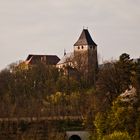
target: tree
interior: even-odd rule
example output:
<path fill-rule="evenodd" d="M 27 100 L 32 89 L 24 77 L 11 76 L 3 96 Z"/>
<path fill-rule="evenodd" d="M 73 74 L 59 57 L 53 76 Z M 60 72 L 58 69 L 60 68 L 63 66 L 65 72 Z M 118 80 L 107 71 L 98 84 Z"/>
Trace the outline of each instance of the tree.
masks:
<path fill-rule="evenodd" d="M 120 59 L 119 60 L 116 64 L 116 66 L 118 70 L 120 82 L 121 87 L 120 85 L 120 91 L 121 91 L 120 93 L 125 91 L 125 90 L 129 88 L 130 85 L 132 85 L 132 78 L 134 75 L 134 73 L 135 69 L 133 60 L 131 59 L 130 58 L 129 54 L 123 53 L 124 54 L 120 55 Z"/>
<path fill-rule="evenodd" d="M 140 128 L 139 125 L 139 111 L 135 109 L 135 108 L 134 104 L 131 104 L 131 102 L 126 102 L 122 96 L 119 96 L 118 98 L 114 100 L 113 105 L 112 105 L 110 110 L 109 110 L 104 113 L 97 113 L 96 117 L 95 118 L 94 124 L 96 129 L 97 137 L 101 139 L 105 136 L 107 139 L 109 137 L 105 135 L 108 135 L 114 133 L 115 131 L 120 132 L 124 132 L 124 131 L 128 133 L 132 136 L 138 139 L 139 139 L 140 134 L 139 133 Z"/>
<path fill-rule="evenodd" d="M 114 99 L 123 92 L 127 89 L 129 88 L 129 86 L 133 84 L 132 80 L 134 76 L 135 69 L 134 68 L 134 64 L 132 60 L 130 58 L 128 54 L 123 54 L 119 57 L 121 58 L 117 61 L 109 62 L 102 65 L 99 72 L 98 76 L 97 85 L 97 90 L 99 90 L 103 95 L 103 92 L 106 98 L 107 98 L 110 103 L 111 104 Z"/>

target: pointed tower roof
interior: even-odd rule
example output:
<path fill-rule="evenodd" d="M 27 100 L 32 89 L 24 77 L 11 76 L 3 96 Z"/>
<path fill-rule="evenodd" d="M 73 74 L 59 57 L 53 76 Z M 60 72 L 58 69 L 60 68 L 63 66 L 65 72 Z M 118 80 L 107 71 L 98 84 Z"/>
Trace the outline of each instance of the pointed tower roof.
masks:
<path fill-rule="evenodd" d="M 74 45 L 74 46 L 85 45 L 91 45 L 98 46 L 96 44 L 92 39 L 88 31 L 88 29 L 83 29 L 83 30 L 78 40 Z"/>

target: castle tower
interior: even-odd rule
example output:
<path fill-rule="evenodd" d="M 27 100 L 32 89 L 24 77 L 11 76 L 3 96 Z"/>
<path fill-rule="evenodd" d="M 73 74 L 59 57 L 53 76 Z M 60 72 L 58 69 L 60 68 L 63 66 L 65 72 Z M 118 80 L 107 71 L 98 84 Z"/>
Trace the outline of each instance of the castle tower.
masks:
<path fill-rule="evenodd" d="M 94 84 L 95 84 L 97 71 L 98 69 L 97 51 L 97 46 L 96 44 L 92 39 L 89 33 L 88 29 L 83 29 L 83 30 L 79 38 L 75 44 L 74 45 L 74 55 L 77 65 L 77 70 L 78 68 L 87 79 L 89 83 Z"/>

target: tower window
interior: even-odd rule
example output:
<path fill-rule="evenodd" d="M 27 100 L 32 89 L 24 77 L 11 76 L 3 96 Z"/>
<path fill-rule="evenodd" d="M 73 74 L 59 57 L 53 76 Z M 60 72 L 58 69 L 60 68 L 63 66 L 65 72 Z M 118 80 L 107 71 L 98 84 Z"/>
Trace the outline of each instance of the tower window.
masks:
<path fill-rule="evenodd" d="M 84 48 L 82 45 L 82 50 Z"/>
<path fill-rule="evenodd" d="M 90 50 L 91 49 L 94 47 L 90 46 Z"/>

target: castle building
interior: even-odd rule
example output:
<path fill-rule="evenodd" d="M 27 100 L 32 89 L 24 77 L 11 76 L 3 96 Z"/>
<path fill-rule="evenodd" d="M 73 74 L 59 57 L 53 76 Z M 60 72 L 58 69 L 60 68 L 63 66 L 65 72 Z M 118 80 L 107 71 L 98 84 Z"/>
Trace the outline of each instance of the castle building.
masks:
<path fill-rule="evenodd" d="M 66 68 L 66 66 L 69 66 L 73 68 L 76 68 L 79 72 L 80 73 L 89 80 L 93 82 L 95 82 L 96 78 L 96 76 L 98 69 L 97 49 L 97 45 L 96 44 L 93 40 L 88 30 L 89 29 L 83 29 L 83 30 L 80 36 L 74 45 L 74 51 L 72 53 L 68 53 L 64 55 L 62 59 L 58 62 L 56 66 L 61 69 Z"/>
<path fill-rule="evenodd" d="M 83 29 L 83 30 L 80 36 L 76 42 L 73 46 L 74 48 L 73 52 L 69 53 L 64 52 L 64 56 L 60 60 L 59 57 L 55 55 L 36 55 L 30 54 L 27 58 L 25 62 L 26 64 L 30 65 L 34 65 L 40 62 L 42 62 L 48 65 L 52 65 L 55 66 L 60 69 L 67 70 L 67 68 L 71 68 L 69 69 L 74 72 L 76 69 L 76 73 L 78 70 L 79 75 L 82 75 L 86 79 L 93 83 L 96 79 L 96 75 L 98 70 L 98 66 L 97 51 L 97 46 L 95 42 L 93 40 L 88 30 L 89 29 Z"/>
<path fill-rule="evenodd" d="M 60 60 L 58 56 L 54 55 L 43 55 L 29 54 L 25 62 L 26 62 L 26 64 L 30 65 L 34 65 L 41 62 L 42 63 L 46 64 L 47 65 L 54 65 L 55 66 Z"/>

